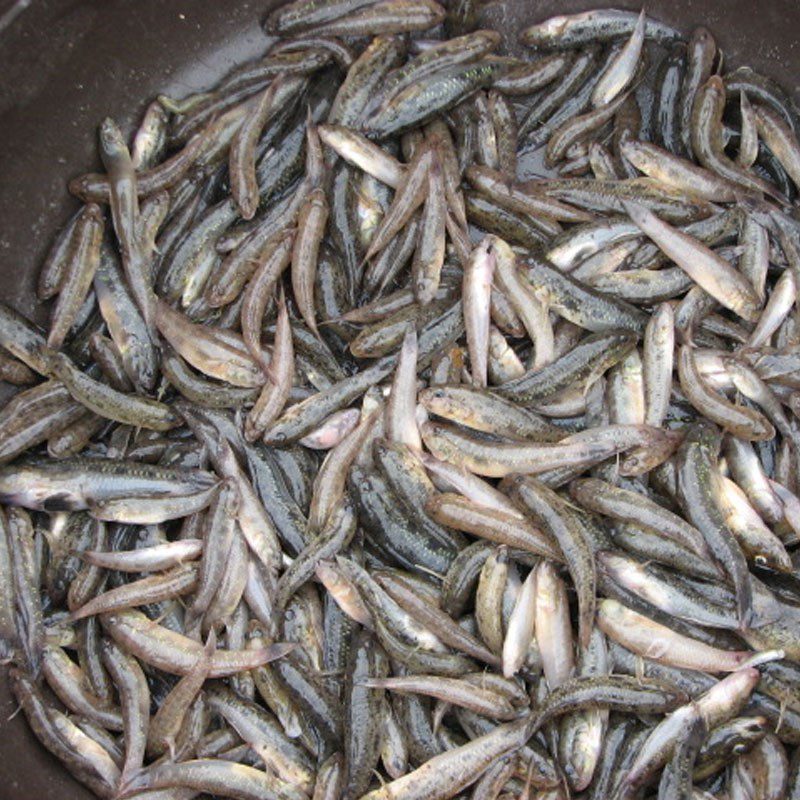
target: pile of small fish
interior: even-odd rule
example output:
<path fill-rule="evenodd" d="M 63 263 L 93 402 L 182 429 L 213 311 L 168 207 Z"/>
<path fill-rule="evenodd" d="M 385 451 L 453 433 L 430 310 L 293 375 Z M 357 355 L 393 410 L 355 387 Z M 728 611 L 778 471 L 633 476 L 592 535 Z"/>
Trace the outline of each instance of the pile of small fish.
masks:
<path fill-rule="evenodd" d="M 520 798 L 781 800 L 800 797 L 800 222 L 800 114 L 780 85 L 744 66 L 725 73 L 712 33 L 699 28 L 689 37 L 635 12 L 603 10 L 550 19 L 525 30 L 504 56 L 499 32 L 482 28 L 479 0 L 454 0 L 447 11 L 432 0 L 295 0 L 264 19 L 270 45 L 264 57 L 236 68 L 207 93 L 153 101 L 130 145 L 112 120 L 102 122 L 98 144 L 105 173 L 81 175 L 69 184 L 82 206 L 56 240 L 39 275 L 38 298 L 54 300 L 46 333 L 6 306 L 0 309 L 0 376 L 20 388 L 0 414 L 0 647 L 19 706 L 42 744 L 98 797 L 180 800 L 209 795 L 247 800 L 420 800 Z"/>

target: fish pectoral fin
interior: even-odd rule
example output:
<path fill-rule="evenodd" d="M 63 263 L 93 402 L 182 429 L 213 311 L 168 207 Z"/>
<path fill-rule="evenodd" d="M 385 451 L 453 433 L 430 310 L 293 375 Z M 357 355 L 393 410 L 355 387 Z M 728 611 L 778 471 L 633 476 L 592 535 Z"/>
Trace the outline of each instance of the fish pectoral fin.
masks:
<path fill-rule="evenodd" d="M 668 648 L 666 643 L 655 638 L 647 647 L 643 655 L 646 658 L 656 659 L 663 656 L 667 652 Z"/>

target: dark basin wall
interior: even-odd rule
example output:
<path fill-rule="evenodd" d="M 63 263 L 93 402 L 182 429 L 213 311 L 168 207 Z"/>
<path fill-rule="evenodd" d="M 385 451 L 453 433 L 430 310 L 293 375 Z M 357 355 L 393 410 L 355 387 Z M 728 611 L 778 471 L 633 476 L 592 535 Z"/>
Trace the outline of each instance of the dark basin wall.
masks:
<path fill-rule="evenodd" d="M 96 165 L 94 130 L 103 116 L 110 115 L 129 131 L 150 98 L 162 91 L 179 96 L 208 86 L 234 64 L 262 53 L 265 41 L 257 24 L 265 9 L 278 3 L 238 2 L 234 0 L 28 0 L 23 3 L 0 0 L 0 299 L 43 321 L 43 310 L 36 308 L 33 293 L 37 270 L 53 234 L 75 206 L 64 191 L 67 179 Z M 696 24 L 705 24 L 712 30 L 730 63 L 747 63 L 783 82 L 800 103 L 800 3 L 796 0 L 708 0 L 648 0 L 647 12 L 687 32 Z M 15 709 L 3 675 L 0 681 L 0 800 L 80 800 L 91 797 L 37 743 L 20 715 L 8 720 Z M 500 0 L 491 11 L 492 22 L 499 29 L 513 32 L 553 14 L 609 5 L 639 9 L 638 2 L 599 3 L 571 0 Z"/>

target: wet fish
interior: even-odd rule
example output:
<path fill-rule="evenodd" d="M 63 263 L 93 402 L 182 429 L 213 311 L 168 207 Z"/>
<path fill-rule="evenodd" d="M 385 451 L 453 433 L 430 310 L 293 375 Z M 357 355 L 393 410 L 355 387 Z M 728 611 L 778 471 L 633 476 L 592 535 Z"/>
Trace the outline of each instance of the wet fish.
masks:
<path fill-rule="evenodd" d="M 232 69 L 207 90 L 151 101 L 129 141 L 110 118 L 100 125 L 100 173 L 79 175 L 67 187 L 83 205 L 55 238 L 36 281 L 36 296 L 54 303 L 45 331 L 26 319 L 26 282 L 0 308 L 0 376 L 7 385 L 0 422 L 0 660 L 11 662 L 11 687 L 35 735 L 88 790 L 101 797 L 184 800 L 200 795 L 283 800 L 421 800 L 585 797 L 589 800 L 716 797 L 781 799 L 797 795 L 800 735 L 800 586 L 796 577 L 800 536 L 798 332 L 800 117 L 789 92 L 746 66 L 730 71 L 711 31 L 697 27 L 689 38 L 640 11 L 605 9 L 559 15 L 514 32 L 493 30 L 503 11 L 465 0 L 295 0 L 271 8 L 261 25 L 270 38 L 263 54 Z M 532 50 L 512 50 L 505 32 Z"/>

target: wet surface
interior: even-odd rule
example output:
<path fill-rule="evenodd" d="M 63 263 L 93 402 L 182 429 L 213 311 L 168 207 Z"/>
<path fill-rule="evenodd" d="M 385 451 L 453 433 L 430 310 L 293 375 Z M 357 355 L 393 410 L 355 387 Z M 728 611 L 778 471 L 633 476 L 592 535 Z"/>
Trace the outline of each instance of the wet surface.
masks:
<path fill-rule="evenodd" d="M 46 310 L 35 306 L 33 291 L 38 267 L 54 233 L 76 206 L 64 189 L 68 178 L 97 165 L 94 131 L 101 118 L 109 114 L 130 131 L 151 97 L 162 91 L 179 97 L 212 84 L 234 64 L 259 55 L 267 45 L 258 24 L 266 9 L 277 4 L 207 0 L 0 0 L 0 299 L 43 322 Z M 796 0 L 732 1 L 652 0 L 647 4 L 648 13 L 688 33 L 694 25 L 705 24 L 714 33 L 729 65 L 748 64 L 783 83 L 800 103 L 800 4 Z M 3 675 L 0 679 L 0 800 L 80 800 L 91 797 L 38 745 L 20 715 L 8 720 L 15 710 Z M 609 3 L 572 0 L 493 2 L 486 23 L 511 35 L 552 14 L 605 6 Z M 619 2 L 616 6 L 639 9 L 638 2 Z"/>

